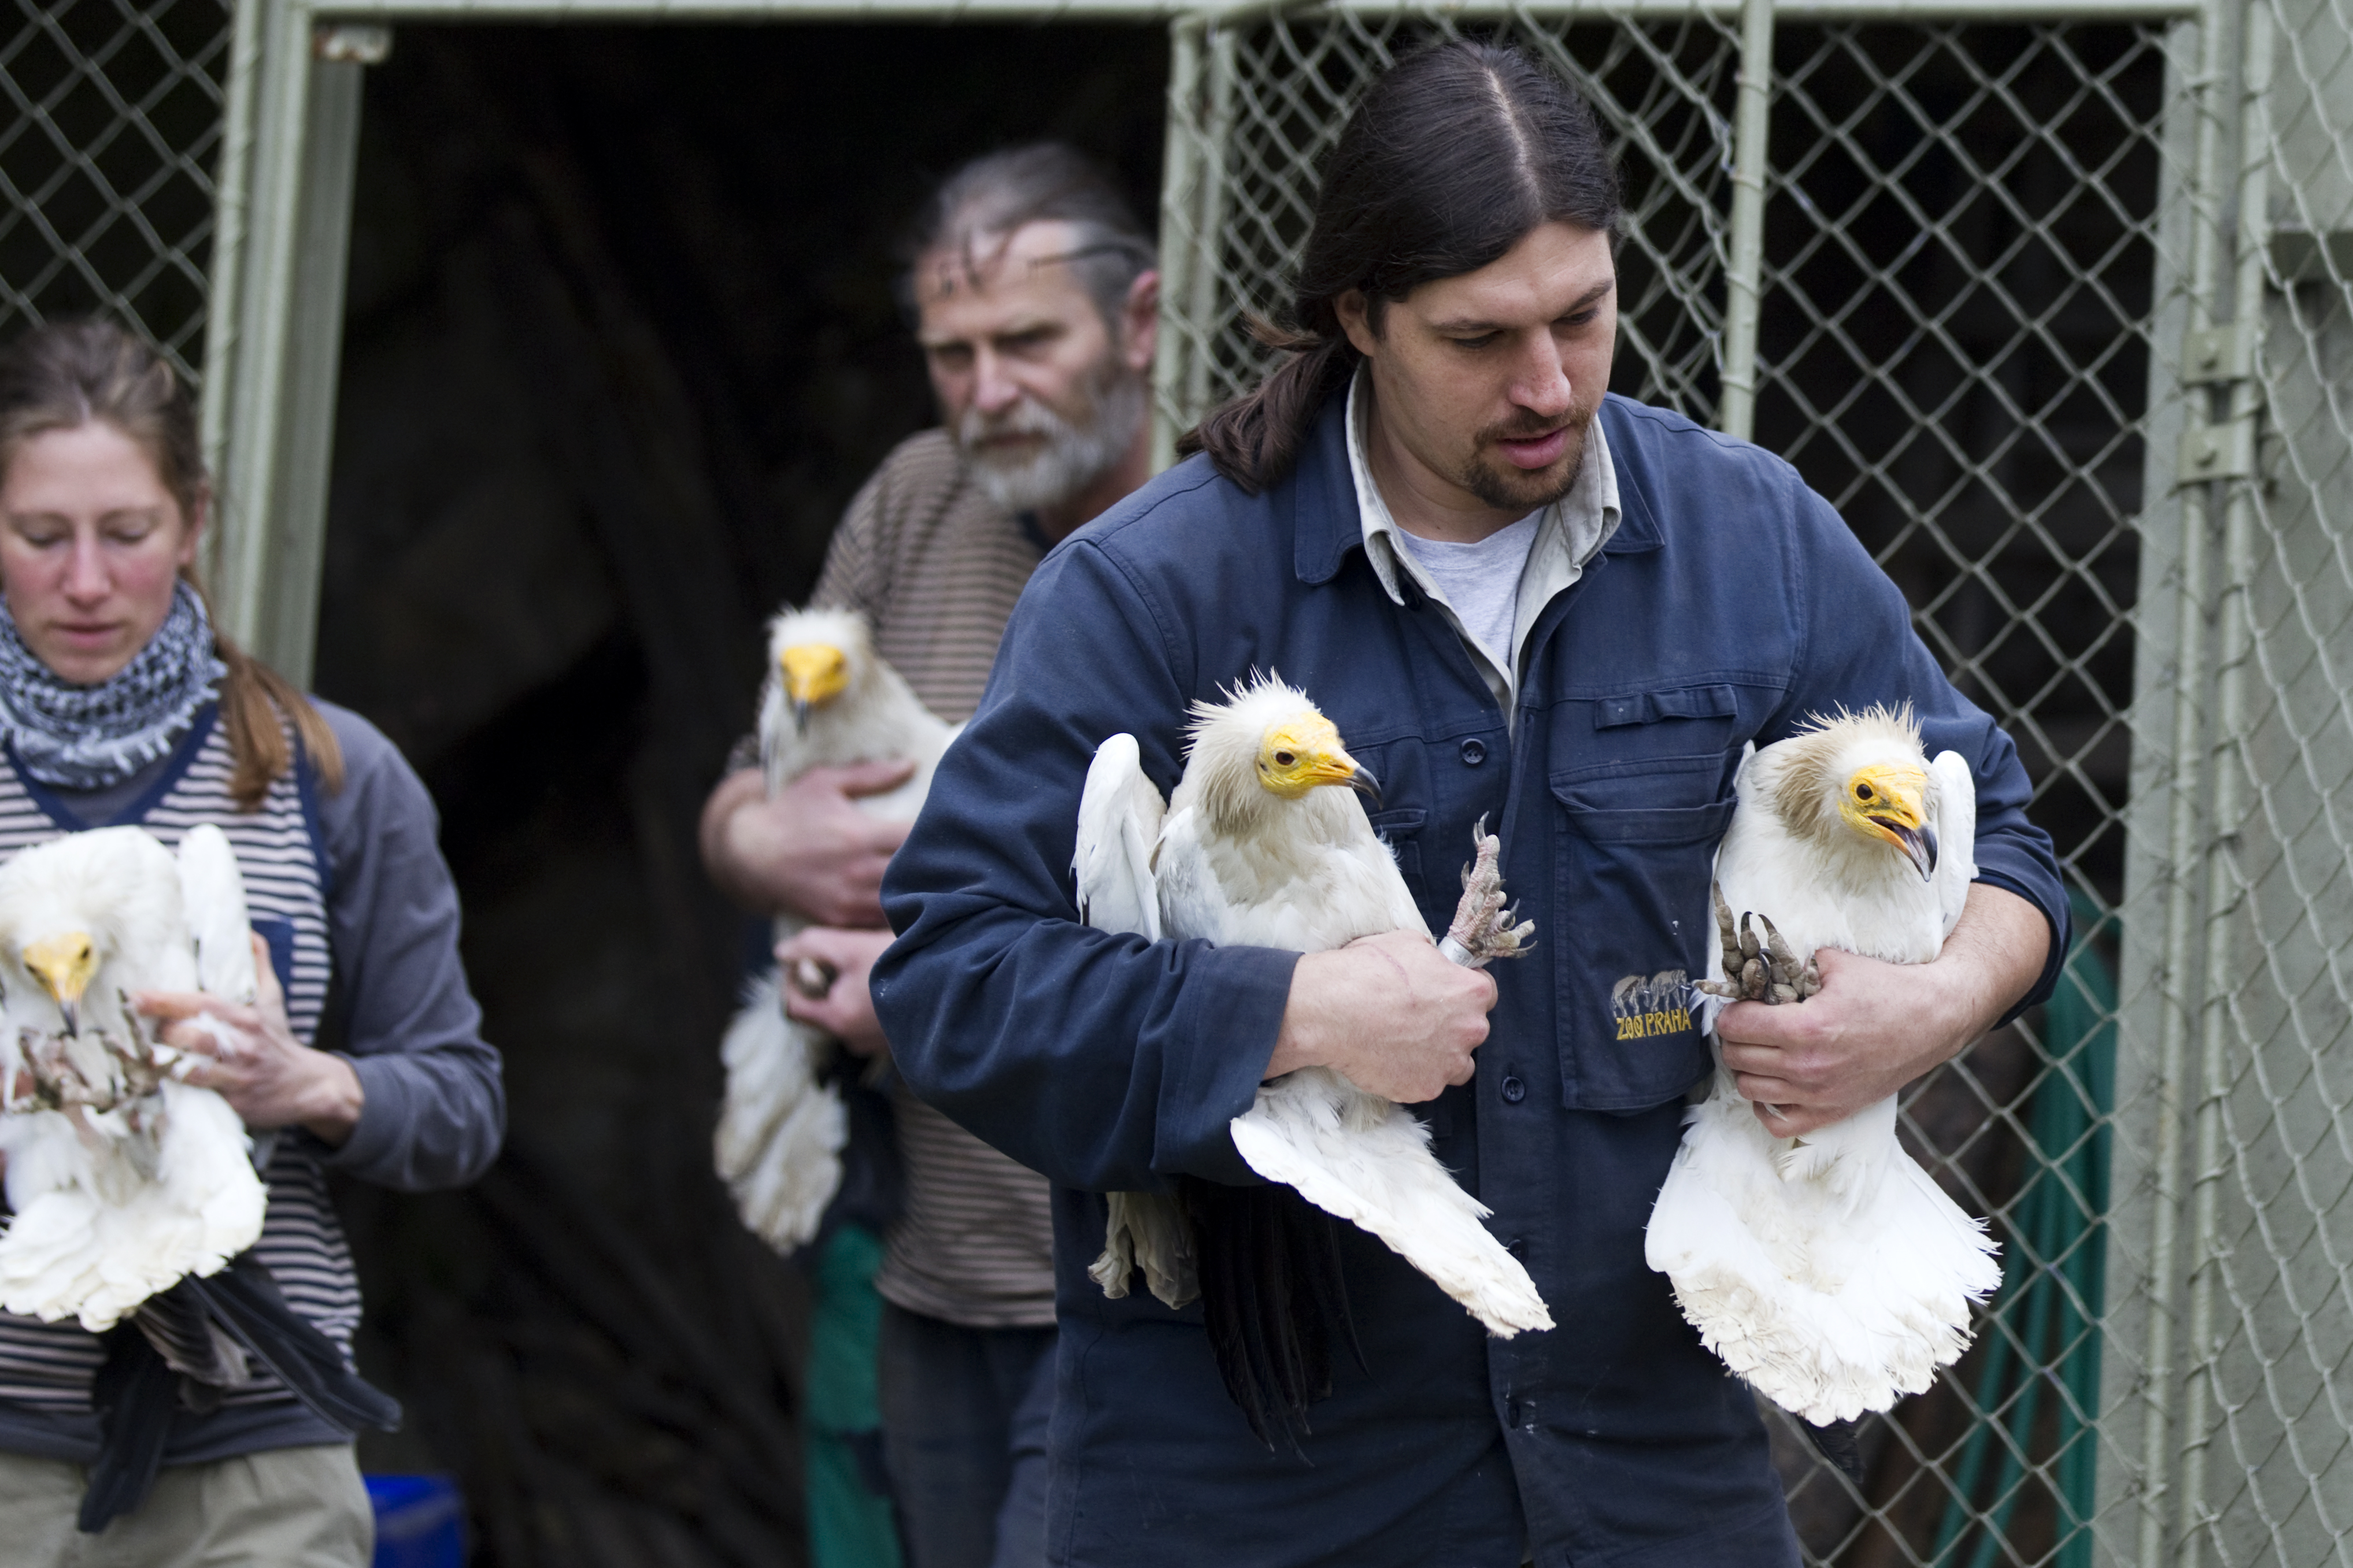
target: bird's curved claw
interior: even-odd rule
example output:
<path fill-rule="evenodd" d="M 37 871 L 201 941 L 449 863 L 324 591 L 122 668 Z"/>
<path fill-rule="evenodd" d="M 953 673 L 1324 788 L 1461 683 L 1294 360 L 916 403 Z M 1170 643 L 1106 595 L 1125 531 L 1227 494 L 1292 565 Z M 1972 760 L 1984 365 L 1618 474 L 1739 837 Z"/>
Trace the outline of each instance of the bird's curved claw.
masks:
<path fill-rule="evenodd" d="M 1534 921 L 1520 922 L 1516 907 L 1506 908 L 1499 868 L 1500 839 L 1485 831 L 1486 818 L 1483 814 L 1473 828 L 1475 861 L 1462 871 L 1463 891 L 1454 917 L 1440 946 L 1451 960 L 1470 967 L 1482 967 L 1493 959 L 1523 956 L 1533 948 Z"/>
<path fill-rule="evenodd" d="M 1712 902 L 1718 925 L 1725 979 L 1696 982 L 1696 990 L 1727 1000 L 1753 1000 L 1771 1005 L 1801 1002 L 1819 993 L 1821 984 L 1818 966 L 1810 956 L 1801 964 L 1768 917 L 1758 911 L 1742 911 L 1736 922 L 1718 884 L 1712 886 Z"/>
<path fill-rule="evenodd" d="M 1740 1000 L 1748 997 L 1743 984 L 1744 955 L 1739 930 L 1722 891 L 1720 882 L 1711 882 L 1711 900 L 1719 933 L 1721 979 L 1700 980 L 1695 988 L 1707 994 L 1728 1000 Z"/>

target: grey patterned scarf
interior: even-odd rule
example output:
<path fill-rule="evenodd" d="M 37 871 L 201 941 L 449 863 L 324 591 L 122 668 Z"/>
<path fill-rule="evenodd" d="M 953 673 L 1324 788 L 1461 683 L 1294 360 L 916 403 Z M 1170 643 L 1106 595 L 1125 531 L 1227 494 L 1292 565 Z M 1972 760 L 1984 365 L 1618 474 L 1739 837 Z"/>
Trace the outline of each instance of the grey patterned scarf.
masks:
<path fill-rule="evenodd" d="M 150 641 L 120 672 L 95 687 L 66 683 L 30 652 L 5 605 L 0 603 L 0 728 L 26 773 L 44 784 L 77 790 L 97 789 L 119 783 L 170 752 L 201 705 L 215 696 L 227 669 L 215 652 L 213 633 L 201 601 L 185 582 L 179 582 L 170 613 Z"/>

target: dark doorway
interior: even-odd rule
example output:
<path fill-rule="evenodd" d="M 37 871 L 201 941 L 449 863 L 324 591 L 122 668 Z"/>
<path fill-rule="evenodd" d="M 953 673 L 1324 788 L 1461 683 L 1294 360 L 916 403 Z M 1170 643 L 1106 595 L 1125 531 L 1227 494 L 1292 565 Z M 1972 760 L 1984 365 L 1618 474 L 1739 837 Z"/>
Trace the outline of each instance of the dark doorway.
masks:
<path fill-rule="evenodd" d="M 1158 28 L 776 27 L 406 29 L 366 86 L 316 686 L 384 727 L 426 776 L 466 906 L 466 962 L 509 1074 L 510 1152 L 472 1193 L 411 1199 L 351 1187 L 343 1195 L 369 1300 L 363 1362 L 407 1405 L 408 1428 L 364 1454 L 372 1468 L 456 1470 L 472 1504 L 480 1563 L 674 1565 L 799 1562 L 801 1504 L 793 1426 L 801 1292 L 794 1273 L 742 1232 L 709 1167 L 720 1033 L 754 941 L 702 882 L 693 847 L 695 811 L 753 711 L 761 618 L 811 584 L 835 519 L 892 444 L 931 421 L 928 391 L 893 299 L 893 239 L 931 181 L 971 154 L 1044 135 L 1065 137 L 1116 171 L 1148 217 L 1157 192 L 1166 37 Z"/>

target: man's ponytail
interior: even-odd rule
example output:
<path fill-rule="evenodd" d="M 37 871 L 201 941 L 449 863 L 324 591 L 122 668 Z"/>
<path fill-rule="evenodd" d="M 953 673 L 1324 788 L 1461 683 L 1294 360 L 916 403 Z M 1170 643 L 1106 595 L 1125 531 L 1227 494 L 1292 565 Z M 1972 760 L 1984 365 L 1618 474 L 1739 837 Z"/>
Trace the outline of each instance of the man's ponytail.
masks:
<path fill-rule="evenodd" d="M 1205 451 L 1219 473 L 1253 496 L 1291 470 L 1325 401 L 1345 385 L 1360 357 L 1344 335 L 1323 336 L 1287 331 L 1260 321 L 1252 321 L 1253 336 L 1286 356 L 1257 388 L 1218 407 L 1178 441 L 1179 456 Z"/>

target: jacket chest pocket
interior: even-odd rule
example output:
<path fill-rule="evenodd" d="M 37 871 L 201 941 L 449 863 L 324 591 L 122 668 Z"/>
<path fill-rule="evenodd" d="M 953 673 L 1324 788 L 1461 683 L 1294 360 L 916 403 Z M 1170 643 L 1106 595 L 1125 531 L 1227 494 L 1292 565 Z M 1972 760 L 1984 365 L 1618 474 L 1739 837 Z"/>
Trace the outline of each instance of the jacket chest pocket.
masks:
<path fill-rule="evenodd" d="M 1418 806 L 1370 813 L 1370 826 L 1387 846 L 1409 888 L 1419 899 L 1423 891 L 1420 847 L 1420 836 L 1428 816 L 1427 811 Z"/>
<path fill-rule="evenodd" d="M 1677 1098 L 1708 1068 L 1708 1055 L 1695 1019 L 1690 983 L 1704 962 L 1714 852 L 1736 808 L 1718 758 L 1640 774 L 1551 784 L 1558 816 L 1556 982 L 1559 1007 L 1557 1029 L 1565 1103 L 1572 1109 L 1630 1111 Z"/>

